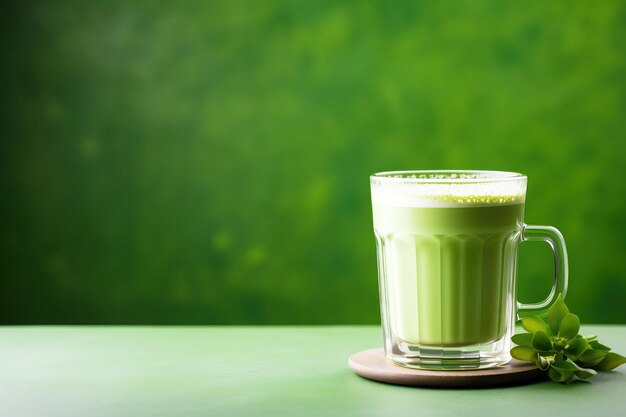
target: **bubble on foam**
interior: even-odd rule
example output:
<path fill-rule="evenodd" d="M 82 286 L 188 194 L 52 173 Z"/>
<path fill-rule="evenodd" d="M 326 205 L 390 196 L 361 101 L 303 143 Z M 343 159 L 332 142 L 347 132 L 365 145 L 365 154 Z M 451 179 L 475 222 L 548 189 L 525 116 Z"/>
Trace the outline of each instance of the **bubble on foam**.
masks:
<path fill-rule="evenodd" d="M 510 181 L 433 183 L 392 181 L 387 181 L 388 178 L 435 179 L 445 180 L 454 179 L 466 179 L 473 180 L 491 177 L 475 174 L 428 174 L 410 175 L 396 175 L 385 177 L 372 177 L 371 184 L 372 200 L 373 204 L 402 207 L 448 207 L 471 206 L 489 206 L 519 204 L 525 202 L 526 184 L 525 178 L 518 178 Z"/>
<path fill-rule="evenodd" d="M 391 173 L 376 178 L 422 179 L 429 180 L 461 180 L 465 179 L 469 180 L 492 179 L 496 179 L 506 177 L 510 175 L 510 173 L 497 171 L 478 171 L 474 172 L 455 172 L 435 173 L 431 172 L 415 174 L 416 173 L 409 174 L 400 172 L 395 174 Z"/>

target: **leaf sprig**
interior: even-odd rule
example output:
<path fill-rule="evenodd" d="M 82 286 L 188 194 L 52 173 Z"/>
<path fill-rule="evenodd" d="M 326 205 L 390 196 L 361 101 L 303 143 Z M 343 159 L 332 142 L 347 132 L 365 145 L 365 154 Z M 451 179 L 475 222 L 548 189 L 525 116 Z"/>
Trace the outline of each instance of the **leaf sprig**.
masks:
<path fill-rule="evenodd" d="M 513 336 L 512 341 L 518 345 L 511 350 L 511 355 L 518 360 L 532 362 L 540 369 L 548 372 L 550 379 L 556 382 L 568 384 L 578 379 L 584 380 L 597 374 L 597 371 L 609 371 L 625 363 L 626 358 L 614 352 L 611 352 L 611 348 L 602 344 L 597 340 L 597 336 L 582 336 L 578 333 L 580 329 L 580 321 L 577 315 L 570 313 L 560 294 L 548 313 L 547 322 L 537 316 L 529 316 L 522 318 L 521 325 L 529 333 L 521 333 Z"/>

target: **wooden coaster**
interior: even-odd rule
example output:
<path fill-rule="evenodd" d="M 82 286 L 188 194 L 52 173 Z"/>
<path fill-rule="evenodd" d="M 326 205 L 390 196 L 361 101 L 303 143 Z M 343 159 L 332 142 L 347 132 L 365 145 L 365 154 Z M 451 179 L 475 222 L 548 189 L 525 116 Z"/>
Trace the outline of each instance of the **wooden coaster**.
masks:
<path fill-rule="evenodd" d="M 532 382 L 545 377 L 545 374 L 531 363 L 523 362 L 513 359 L 507 364 L 492 368 L 477 370 L 445 371 L 412 369 L 390 364 L 386 359 L 382 348 L 377 348 L 356 353 L 349 358 L 349 365 L 354 372 L 365 378 L 386 383 L 400 385 L 430 387 L 477 387 L 520 384 Z"/>

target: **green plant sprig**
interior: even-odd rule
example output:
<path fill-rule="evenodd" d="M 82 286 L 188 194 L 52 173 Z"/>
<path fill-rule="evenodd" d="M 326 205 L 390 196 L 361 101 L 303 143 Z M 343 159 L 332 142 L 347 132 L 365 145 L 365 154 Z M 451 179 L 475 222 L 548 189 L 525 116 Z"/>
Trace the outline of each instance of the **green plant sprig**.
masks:
<path fill-rule="evenodd" d="M 521 319 L 522 327 L 529 333 L 521 333 L 513 336 L 512 340 L 517 346 L 511 350 L 511 355 L 516 359 L 533 363 L 542 370 L 547 371 L 550 379 L 556 382 L 568 384 L 578 379 L 584 380 L 596 375 L 598 371 L 609 371 L 625 363 L 626 358 L 614 352 L 611 352 L 611 348 L 602 344 L 597 340 L 597 336 L 582 336 L 578 333 L 580 329 L 580 321 L 578 316 L 570 312 L 559 293 L 556 303 L 550 309 L 547 316 L 547 321 L 535 316 L 528 316 Z"/>

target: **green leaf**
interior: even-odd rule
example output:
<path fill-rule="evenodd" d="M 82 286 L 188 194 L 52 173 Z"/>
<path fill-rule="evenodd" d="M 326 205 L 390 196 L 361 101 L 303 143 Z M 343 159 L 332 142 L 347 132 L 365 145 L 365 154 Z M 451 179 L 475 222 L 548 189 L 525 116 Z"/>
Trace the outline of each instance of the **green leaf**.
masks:
<path fill-rule="evenodd" d="M 537 361 L 536 359 L 535 364 L 539 369 L 544 370 L 544 371 L 549 369 L 550 367 L 550 361 L 544 357 L 540 355 L 539 355 Z"/>
<path fill-rule="evenodd" d="M 521 323 L 522 327 L 529 333 L 533 333 L 537 331 L 542 331 L 548 334 L 548 328 L 546 324 L 543 320 L 538 317 L 534 316 L 529 316 L 522 318 Z"/>
<path fill-rule="evenodd" d="M 626 358 L 616 353 L 612 352 L 608 352 L 604 358 L 595 368 L 596 369 L 602 371 L 610 371 L 623 364 L 626 363 Z"/>
<path fill-rule="evenodd" d="M 530 362 L 535 362 L 537 359 L 537 351 L 530 347 L 517 346 L 512 349 L 510 353 L 515 358 L 519 360 Z"/>
<path fill-rule="evenodd" d="M 562 378 L 562 376 L 560 372 L 553 368 L 550 368 L 548 372 L 548 374 L 551 380 L 552 380 L 555 382 L 561 382 Z"/>
<path fill-rule="evenodd" d="M 598 350 L 588 349 L 578 356 L 578 361 L 582 362 L 586 366 L 590 366 L 588 367 L 594 366 L 601 362 L 607 354 L 607 352 L 602 350 Z"/>
<path fill-rule="evenodd" d="M 577 315 L 570 313 L 568 313 L 561 321 L 559 330 L 558 335 L 565 338 L 569 340 L 574 338 L 578 333 L 580 329 L 580 321 Z"/>
<path fill-rule="evenodd" d="M 602 344 L 597 341 L 590 341 L 589 343 L 592 348 L 596 350 L 600 350 L 607 351 L 607 352 L 611 350 L 611 348 Z"/>
<path fill-rule="evenodd" d="M 512 336 L 512 341 L 519 346 L 532 347 L 532 344 L 533 334 L 529 333 L 522 333 Z"/>
<path fill-rule="evenodd" d="M 561 372 L 566 371 L 575 371 L 579 369 L 579 367 L 575 365 L 572 361 L 566 358 L 565 358 L 561 355 L 557 355 L 555 358 L 554 363 L 553 361 L 552 366 Z"/>
<path fill-rule="evenodd" d="M 574 373 L 576 376 L 577 377 L 581 379 L 587 379 L 593 376 L 597 375 L 597 372 L 591 369 L 584 369 L 586 370 L 579 371 L 575 371 Z"/>
<path fill-rule="evenodd" d="M 588 342 L 583 338 L 575 338 L 569 345 L 566 350 L 567 353 L 577 359 L 584 351 L 592 349 Z"/>
<path fill-rule="evenodd" d="M 566 384 L 570 384 L 574 381 L 575 375 L 575 373 L 571 373 L 565 380 L 564 383 Z"/>
<path fill-rule="evenodd" d="M 563 375 L 570 373 L 574 374 L 582 379 L 586 379 L 597 374 L 595 370 L 587 368 L 583 368 L 579 366 L 570 359 L 564 358 L 560 354 L 554 359 L 556 360 L 552 363 L 552 367 L 557 370 Z"/>
<path fill-rule="evenodd" d="M 563 373 L 551 367 L 548 372 L 549 378 L 555 382 L 562 383 L 566 381 L 567 379 L 573 375 L 573 372 L 571 372 L 567 371 Z"/>
<path fill-rule="evenodd" d="M 553 334 L 558 334 L 560 328 L 561 322 L 566 315 L 569 314 L 569 310 L 563 300 L 560 293 L 556 301 L 548 311 L 548 319 L 547 317 L 548 324 Z"/>
<path fill-rule="evenodd" d="M 586 379 L 598 374 L 594 369 L 582 368 L 574 363 L 571 359 L 565 359 L 558 355 L 552 364 L 552 368 L 556 369 L 559 373 L 565 377 L 565 381 L 564 382 L 568 384 L 574 380 L 573 376 L 575 375 L 582 379 Z"/>
<path fill-rule="evenodd" d="M 536 331 L 532 339 L 532 346 L 536 349 L 540 351 L 548 351 L 552 349 L 552 343 L 550 339 L 547 334 L 543 331 Z"/>
<path fill-rule="evenodd" d="M 524 317 L 521 321 L 522 326 L 529 333 L 515 334 L 511 339 L 517 346 L 511 349 L 511 355 L 516 359 L 533 363 L 540 369 L 548 372 L 549 378 L 556 382 L 569 384 L 577 379 L 584 380 L 596 375 L 598 371 L 609 371 L 621 365 L 626 363 L 626 357 L 610 351 L 610 347 L 601 344 L 595 335 L 584 337 L 578 333 L 580 329 L 580 318 L 576 315 L 570 312 L 559 293 L 556 301 L 550 309 L 548 313 L 547 323 L 535 316 Z"/>

